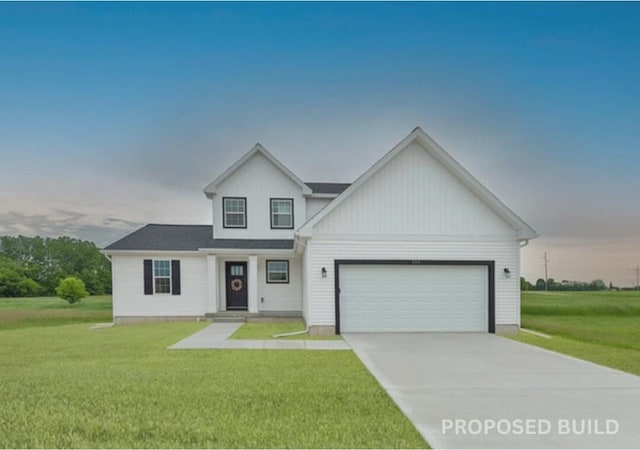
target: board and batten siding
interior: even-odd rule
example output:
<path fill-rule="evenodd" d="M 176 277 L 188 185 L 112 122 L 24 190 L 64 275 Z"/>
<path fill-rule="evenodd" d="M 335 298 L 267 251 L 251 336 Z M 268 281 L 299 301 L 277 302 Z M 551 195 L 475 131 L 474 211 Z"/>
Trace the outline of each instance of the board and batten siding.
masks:
<path fill-rule="evenodd" d="M 330 202 L 333 198 L 316 198 L 310 197 L 306 199 L 306 220 L 308 220 L 314 216 Z"/>
<path fill-rule="evenodd" d="M 345 240 L 331 241 L 322 241 L 313 239 L 307 242 L 308 262 L 307 269 L 308 301 L 307 322 L 311 326 L 335 325 L 335 280 L 334 263 L 335 259 L 402 260 L 483 260 L 495 261 L 495 309 L 497 325 L 520 325 L 520 245 L 515 240 L 489 241 L 381 241 L 370 240 L 350 241 Z M 324 266 L 327 270 L 327 278 L 322 278 L 321 271 Z M 509 278 L 504 273 L 504 268 L 508 268 L 511 273 Z"/>
<path fill-rule="evenodd" d="M 260 153 L 256 153 L 234 173 L 220 183 L 216 190 L 216 194 L 212 199 L 213 225 L 214 238 L 249 239 L 293 239 L 294 231 L 306 221 L 306 203 L 302 192 L 302 188 L 264 156 Z M 247 228 L 223 228 L 223 197 L 246 197 Z M 294 198 L 294 229 L 271 229 L 270 198 Z"/>
<path fill-rule="evenodd" d="M 207 262 L 205 256 L 165 255 L 142 256 L 116 255 L 111 256 L 113 279 L 113 317 L 145 317 L 168 316 L 197 316 L 204 315 L 207 311 L 208 294 L 207 279 Z M 143 261 L 146 259 L 167 260 L 179 260 L 181 267 L 181 295 L 164 294 L 144 295 Z"/>
<path fill-rule="evenodd" d="M 313 238 L 330 235 L 431 235 L 511 236 L 515 237 L 516 231 L 454 175 L 439 162 L 418 143 L 414 142 L 393 158 L 313 227 Z"/>
<path fill-rule="evenodd" d="M 495 309 L 497 325 L 520 325 L 520 244 L 516 238 L 516 230 L 482 200 L 460 179 L 446 168 L 418 142 L 413 142 L 389 161 L 314 225 L 311 238 L 307 242 L 308 321 L 310 325 L 335 325 L 335 306 L 334 263 L 335 259 L 396 260 L 478 260 L 495 261 Z M 325 266 L 328 278 L 322 278 L 321 271 Z M 510 277 L 503 272 L 505 268 L 510 269 Z"/>

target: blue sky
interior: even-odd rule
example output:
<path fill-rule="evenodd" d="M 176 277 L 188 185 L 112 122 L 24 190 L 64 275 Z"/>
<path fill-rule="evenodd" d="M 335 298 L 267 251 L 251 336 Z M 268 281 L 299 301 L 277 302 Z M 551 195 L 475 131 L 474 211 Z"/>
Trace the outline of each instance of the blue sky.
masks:
<path fill-rule="evenodd" d="M 622 284 L 632 284 L 634 266 L 640 263 L 640 132 L 640 3 L 235 3 L 0 3 L 0 233 L 72 234 L 104 244 L 145 222 L 207 223 L 211 213 L 200 189 L 258 140 L 305 180 L 351 181 L 418 124 L 543 235 L 523 252 L 523 270 L 528 279 L 541 276 L 541 255 L 547 249 L 551 258 L 551 275 L 558 279 L 590 279 L 597 276 Z"/>

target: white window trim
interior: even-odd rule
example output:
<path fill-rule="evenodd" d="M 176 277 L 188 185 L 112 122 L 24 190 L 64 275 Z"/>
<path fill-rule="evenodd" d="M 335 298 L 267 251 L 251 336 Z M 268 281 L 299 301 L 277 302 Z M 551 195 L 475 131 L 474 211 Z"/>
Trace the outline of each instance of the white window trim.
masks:
<path fill-rule="evenodd" d="M 294 229 L 294 200 L 291 198 L 270 198 L 270 211 L 271 215 L 270 220 L 272 229 Z M 290 212 L 286 213 L 279 212 L 275 212 L 273 206 L 274 202 L 286 202 L 290 203 Z M 275 224 L 274 218 L 276 215 L 281 216 L 290 216 L 290 225 L 286 226 L 278 225 Z"/>
<path fill-rule="evenodd" d="M 222 202 L 223 228 L 247 228 L 247 199 L 244 197 L 223 197 Z M 244 208 L 242 212 L 226 212 L 226 200 L 242 200 Z M 229 225 L 227 222 L 227 214 L 236 215 L 242 215 L 243 221 L 243 225 Z"/>
<path fill-rule="evenodd" d="M 152 264 L 153 276 L 153 289 L 154 295 L 171 295 L 173 290 L 172 281 L 172 265 L 171 260 L 160 259 L 156 260 L 154 259 Z M 156 276 L 155 267 L 156 262 L 160 261 L 167 261 L 169 264 L 169 276 Z M 156 292 L 156 279 L 169 279 L 169 292 Z"/>

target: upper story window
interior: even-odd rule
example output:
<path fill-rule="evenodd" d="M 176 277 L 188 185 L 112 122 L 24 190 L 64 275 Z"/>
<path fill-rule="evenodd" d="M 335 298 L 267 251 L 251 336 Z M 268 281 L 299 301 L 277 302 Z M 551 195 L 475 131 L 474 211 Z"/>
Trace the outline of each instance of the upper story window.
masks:
<path fill-rule="evenodd" d="M 240 197 L 223 197 L 223 228 L 247 228 L 246 215 L 246 198 Z"/>
<path fill-rule="evenodd" d="M 154 278 L 154 294 L 171 294 L 171 265 L 169 260 L 153 260 Z"/>
<path fill-rule="evenodd" d="M 293 217 L 293 199 L 289 198 L 270 198 L 271 220 L 271 229 L 293 229 L 294 218 Z"/>

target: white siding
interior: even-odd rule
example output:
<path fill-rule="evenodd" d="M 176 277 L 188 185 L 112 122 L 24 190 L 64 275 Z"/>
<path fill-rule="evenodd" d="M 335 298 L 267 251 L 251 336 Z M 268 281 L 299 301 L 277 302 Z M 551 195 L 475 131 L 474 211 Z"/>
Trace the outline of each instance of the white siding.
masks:
<path fill-rule="evenodd" d="M 495 260 L 495 294 L 496 324 L 520 324 L 520 313 L 519 266 L 520 246 L 515 240 L 477 241 L 388 241 L 352 241 L 345 240 L 324 241 L 312 239 L 307 242 L 306 252 L 309 252 L 309 263 L 306 269 L 307 280 L 309 287 L 309 298 L 308 325 L 335 325 L 334 259 L 401 259 L 444 260 Z M 327 278 L 321 278 L 321 267 L 327 268 Z M 505 277 L 504 268 L 509 268 L 511 272 L 510 278 Z"/>
<path fill-rule="evenodd" d="M 292 180 L 260 153 L 256 153 L 253 157 L 221 183 L 217 188 L 217 193 L 212 200 L 214 238 L 277 239 L 293 239 L 294 230 L 305 222 L 306 212 L 306 206 L 305 199 L 302 194 L 302 188 Z M 223 228 L 222 207 L 222 197 L 246 197 L 247 215 L 247 228 Z M 270 229 L 270 198 L 294 198 L 294 229 Z"/>
<path fill-rule="evenodd" d="M 280 256 L 271 258 L 259 258 L 258 263 L 258 307 L 259 311 L 295 311 L 300 312 L 302 308 L 302 281 L 301 258 L 287 258 Z M 289 283 L 285 284 L 266 283 L 266 260 L 289 260 Z"/>
<path fill-rule="evenodd" d="M 332 198 L 316 198 L 308 197 L 306 200 L 306 220 L 308 220 L 314 216 L 332 200 Z"/>
<path fill-rule="evenodd" d="M 167 254 L 169 255 L 139 256 L 124 256 L 116 255 L 112 256 L 113 283 L 113 313 L 115 317 L 138 316 L 195 316 L 204 315 L 207 311 L 208 294 L 207 277 L 207 262 L 205 256 L 179 256 Z M 146 259 L 181 260 L 181 295 L 162 294 L 158 295 L 144 295 L 143 262 Z"/>
<path fill-rule="evenodd" d="M 313 238 L 337 235 L 406 235 L 461 236 L 515 236 L 515 231 L 458 179 L 425 150 L 419 143 L 415 142 L 398 154 L 313 227 Z"/>

